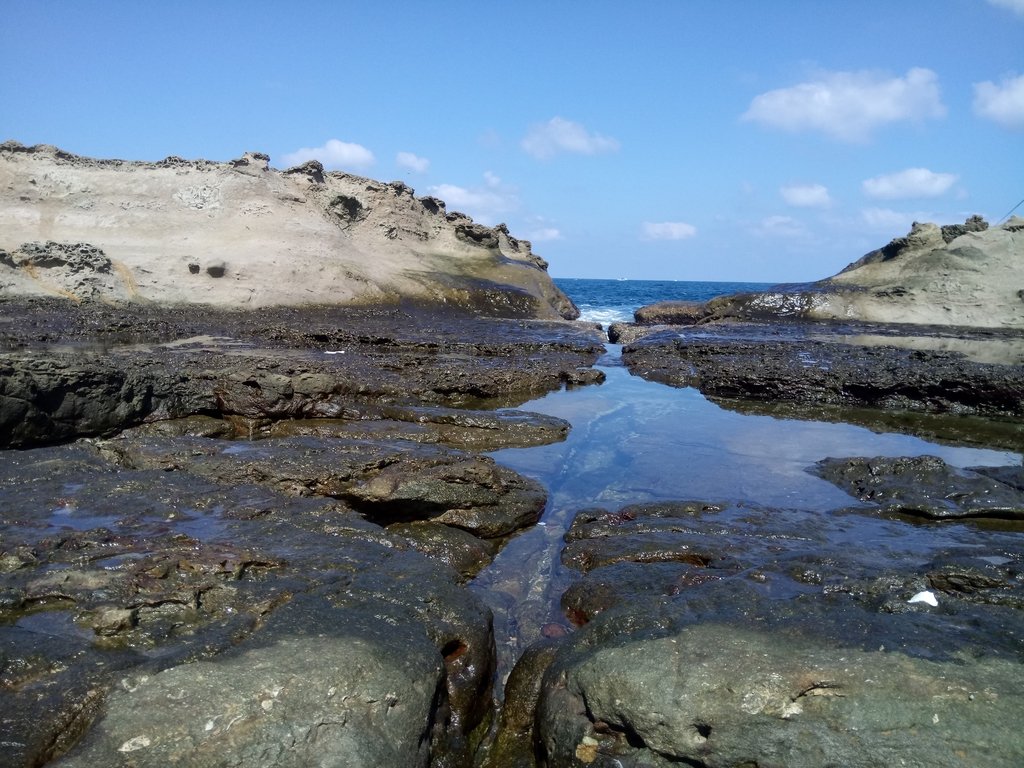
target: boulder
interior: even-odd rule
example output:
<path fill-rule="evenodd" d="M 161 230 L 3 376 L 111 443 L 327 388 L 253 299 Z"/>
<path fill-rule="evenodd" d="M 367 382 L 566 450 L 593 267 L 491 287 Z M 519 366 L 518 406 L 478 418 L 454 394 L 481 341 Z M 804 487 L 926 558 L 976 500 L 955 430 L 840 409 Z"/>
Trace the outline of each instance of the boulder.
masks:
<path fill-rule="evenodd" d="M 692 301 L 663 301 L 641 307 L 634 312 L 635 322 L 640 325 L 694 325 L 707 316 L 708 312 L 705 303 Z"/>
<path fill-rule="evenodd" d="M 429 766 L 433 722 L 444 685 L 443 663 L 426 637 L 405 637 L 401 644 L 395 642 L 396 629 L 381 621 L 354 623 L 343 633 L 329 637 L 297 637 L 246 650 L 230 658 L 180 665 L 152 675 L 126 676 L 107 702 L 106 713 L 84 743 L 57 765 L 69 767 L 98 765 L 136 767 L 245 765 L 260 768 L 318 765 Z"/>
<path fill-rule="evenodd" d="M 1011 767 L 1024 760 L 1024 747 L 1016 736 L 1023 700 L 1013 681 L 1020 676 L 1019 663 L 1002 660 L 970 661 L 959 665 L 939 664 L 894 651 L 864 651 L 809 642 L 781 634 L 708 623 L 647 635 L 634 634 L 557 658 L 545 676 L 538 715 L 539 745 L 547 765 L 693 765 L 721 767 L 752 766 L 798 768 L 837 765 L 862 767 L 888 765 L 919 767 L 981 765 Z"/>

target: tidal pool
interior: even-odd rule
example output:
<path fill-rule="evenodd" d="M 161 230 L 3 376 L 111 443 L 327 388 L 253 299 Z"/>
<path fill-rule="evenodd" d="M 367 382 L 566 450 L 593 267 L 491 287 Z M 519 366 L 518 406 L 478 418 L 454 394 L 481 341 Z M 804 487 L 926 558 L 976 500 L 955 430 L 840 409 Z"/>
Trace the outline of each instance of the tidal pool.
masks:
<path fill-rule="evenodd" d="M 618 362 L 615 346 L 601 364 L 608 378 L 603 385 L 555 392 L 520 407 L 566 419 L 573 425 L 567 441 L 542 447 L 503 450 L 491 454 L 497 461 L 545 484 L 550 495 L 541 523 L 510 541 L 491 565 L 478 575 L 471 587 L 493 608 L 500 655 L 499 685 L 524 648 L 543 634 L 571 631 L 558 603 L 563 590 L 579 575 L 561 565 L 559 558 L 566 529 L 578 511 L 592 506 L 613 510 L 632 503 L 666 500 L 694 500 L 749 503 L 763 507 L 797 510 L 838 548 L 851 541 L 868 546 L 889 557 L 898 552 L 921 556 L 941 549 L 970 547 L 990 535 L 1002 539 L 1019 534 L 986 533 L 970 523 L 916 524 L 857 514 L 829 512 L 859 503 L 837 487 L 806 470 L 825 457 L 935 455 L 954 467 L 1017 465 L 1023 460 L 1020 452 L 932 443 L 910 435 L 876 431 L 850 424 L 751 415 L 721 408 L 693 389 L 677 389 L 631 376 Z M 750 531 L 736 531 L 736 537 L 750 537 Z"/>

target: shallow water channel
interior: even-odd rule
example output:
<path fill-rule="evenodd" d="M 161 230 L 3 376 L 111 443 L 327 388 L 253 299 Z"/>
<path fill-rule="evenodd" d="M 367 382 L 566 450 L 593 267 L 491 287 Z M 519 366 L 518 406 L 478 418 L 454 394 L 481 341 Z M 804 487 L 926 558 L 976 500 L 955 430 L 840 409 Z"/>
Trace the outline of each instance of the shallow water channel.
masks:
<path fill-rule="evenodd" d="M 876 432 L 849 424 L 748 415 L 720 408 L 694 389 L 677 389 L 631 376 L 619 361 L 619 347 L 610 344 L 608 354 L 598 364 L 608 377 L 603 385 L 559 391 L 525 404 L 521 408 L 564 418 L 573 425 L 567 441 L 542 447 L 504 450 L 490 454 L 499 462 L 545 484 L 550 495 L 541 523 L 510 541 L 492 564 L 477 576 L 471 587 L 494 610 L 499 659 L 499 688 L 523 649 L 543 635 L 572 631 L 559 605 L 561 594 L 577 574 L 561 564 L 562 537 L 577 512 L 590 506 L 614 510 L 632 503 L 679 499 L 749 503 L 778 509 L 790 526 L 803 517 L 833 544 L 855 543 L 885 559 L 895 552 L 923 555 L 946 548 L 974 546 L 980 530 L 970 524 L 917 525 L 864 514 L 827 514 L 829 510 L 856 505 L 856 500 L 806 469 L 825 457 L 936 455 L 954 467 L 1016 465 L 1022 462 L 1022 454 L 1010 451 L 942 445 L 904 434 Z M 735 536 L 760 535 L 737 526 Z"/>

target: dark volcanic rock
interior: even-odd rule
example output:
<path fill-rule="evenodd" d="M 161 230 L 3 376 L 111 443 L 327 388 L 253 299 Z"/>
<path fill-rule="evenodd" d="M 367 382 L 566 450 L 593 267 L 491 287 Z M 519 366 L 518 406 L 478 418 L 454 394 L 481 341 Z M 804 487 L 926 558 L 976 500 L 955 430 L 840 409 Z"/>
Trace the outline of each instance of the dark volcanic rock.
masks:
<path fill-rule="evenodd" d="M 883 765 L 1013 765 L 1024 756 L 1013 723 L 1024 704 L 1017 689 L 1024 678 L 1019 638 L 1024 630 L 1020 549 L 1015 535 L 953 527 L 919 536 L 913 523 L 851 515 L 692 502 L 629 505 L 617 511 L 588 510 L 578 514 L 566 536 L 565 562 L 585 574 L 562 598 L 568 614 L 582 627 L 563 641 L 544 673 L 533 736 L 543 764 L 760 766 Z M 929 595 L 936 606 L 921 601 L 919 592 Z"/>
<path fill-rule="evenodd" d="M 692 301 L 663 301 L 641 307 L 634 312 L 635 323 L 642 325 L 693 325 L 709 315 L 705 303 Z"/>
<path fill-rule="evenodd" d="M 456 765 L 469 756 L 471 735 L 490 713 L 495 650 L 490 614 L 442 560 L 425 557 L 403 536 L 389 534 L 337 499 L 295 494 L 282 479 L 266 483 L 245 460 L 200 473 L 205 444 L 246 445 L 204 438 L 146 438 L 148 467 L 126 467 L 127 448 L 118 453 L 86 443 L 0 454 L 0 647 L 3 653 L 0 740 L 5 741 L 5 765 L 41 765 L 80 742 L 67 764 L 203 765 L 218 761 L 274 765 L 307 764 L 321 753 L 420 766 L 440 756 Z M 295 473 L 309 464 L 281 462 L 279 473 Z M 169 691 L 181 696 L 173 707 L 160 706 Z M 156 445 L 166 446 L 167 462 L 158 462 Z M 315 444 L 306 439 L 302 449 L 315 456 Z"/>
<path fill-rule="evenodd" d="M 450 415 L 422 410 L 425 406 L 470 407 L 511 405 L 560 387 L 599 381 L 586 370 L 604 350 L 592 328 L 559 322 L 505 321 L 452 313 L 442 314 L 392 309 L 284 308 L 249 314 L 197 308 L 187 314 L 155 307 L 127 309 L 41 300 L 0 303 L 0 312 L 20 319 L 0 329 L 0 447 L 21 447 L 65 441 L 79 436 L 108 435 L 139 423 L 199 415 L 231 417 L 255 436 L 269 431 L 272 422 L 309 418 L 389 419 L 434 425 L 454 441 L 479 442 L 484 448 L 501 442 L 495 433 L 533 434 L 524 441 L 556 439 L 565 425 L 540 417 Z"/>
<path fill-rule="evenodd" d="M 464 529 L 484 538 L 502 537 L 535 522 L 543 509 L 547 494 L 539 484 L 495 463 L 492 459 L 434 446 L 413 443 L 304 437 L 270 439 L 253 442 L 228 442 L 198 438 L 122 437 L 102 444 L 100 448 L 124 468 L 190 472 L 222 483 L 253 482 L 296 496 L 326 496 L 341 499 L 379 525 L 425 519 Z"/>
<path fill-rule="evenodd" d="M 685 334 L 669 330 L 646 337 L 623 349 L 623 360 L 632 373 L 675 386 L 695 386 L 710 398 L 735 399 L 904 410 L 1019 417 L 1024 414 L 1024 365 L 1018 357 L 1019 337 L 979 337 L 979 350 L 1002 340 L 1009 351 L 1007 362 L 991 362 L 971 359 L 961 352 L 942 349 L 950 340 L 944 336 L 930 337 L 919 331 L 908 337 L 892 329 L 779 323 L 771 326 L 743 325 L 706 326 Z M 957 337 L 957 344 L 970 344 Z"/>
<path fill-rule="evenodd" d="M 954 469 L 936 456 L 918 457 L 830 458 L 817 462 L 815 473 L 838 486 L 859 500 L 876 505 L 884 513 L 917 516 L 933 519 L 984 518 L 1024 519 L 1024 468 L 1002 468 L 994 478 L 979 472 Z"/>

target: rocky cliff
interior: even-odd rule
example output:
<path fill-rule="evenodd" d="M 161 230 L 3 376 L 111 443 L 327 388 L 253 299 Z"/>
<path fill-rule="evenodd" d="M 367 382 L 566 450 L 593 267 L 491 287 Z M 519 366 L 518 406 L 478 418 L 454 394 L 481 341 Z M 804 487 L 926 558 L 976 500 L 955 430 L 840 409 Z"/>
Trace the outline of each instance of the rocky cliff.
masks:
<path fill-rule="evenodd" d="M 999 226 L 990 227 L 979 217 L 971 217 L 962 225 L 939 226 L 931 223 L 915 223 L 910 233 L 862 257 L 831 278 L 802 286 L 783 286 L 768 292 L 717 299 L 707 305 L 705 317 L 793 316 L 819 320 L 857 320 L 875 322 L 994 328 L 1024 329 L 1024 219 L 1015 216 Z"/>
<path fill-rule="evenodd" d="M 253 152 L 226 163 L 169 157 L 157 163 L 89 159 L 46 145 L 29 147 L 10 141 L 0 144 L 0 295 L 58 295 L 74 299 L 213 305 L 242 308 L 314 304 L 358 305 L 394 303 L 405 300 L 467 307 L 498 315 L 573 319 L 579 314 L 569 299 L 556 288 L 528 242 L 514 238 L 503 224 L 491 229 L 447 208 L 441 199 L 417 196 L 402 182 L 384 183 L 340 172 L 326 172 L 316 160 L 281 172 L 270 167 L 268 156 Z"/>

